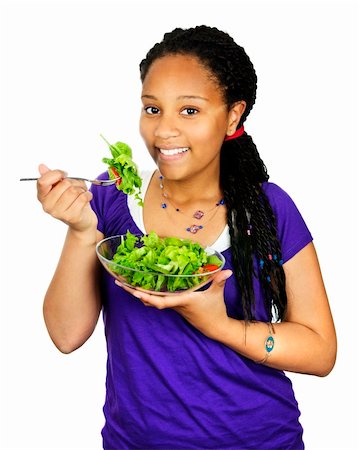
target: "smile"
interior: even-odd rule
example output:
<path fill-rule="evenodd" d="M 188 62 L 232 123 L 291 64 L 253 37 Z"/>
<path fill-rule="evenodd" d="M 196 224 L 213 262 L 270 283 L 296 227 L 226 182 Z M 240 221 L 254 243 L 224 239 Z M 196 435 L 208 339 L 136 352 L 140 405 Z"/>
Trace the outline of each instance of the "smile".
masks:
<path fill-rule="evenodd" d="M 183 148 L 165 149 L 163 149 L 159 148 L 160 153 L 166 156 L 171 156 L 183 153 L 189 150 L 189 147 L 183 147 Z"/>

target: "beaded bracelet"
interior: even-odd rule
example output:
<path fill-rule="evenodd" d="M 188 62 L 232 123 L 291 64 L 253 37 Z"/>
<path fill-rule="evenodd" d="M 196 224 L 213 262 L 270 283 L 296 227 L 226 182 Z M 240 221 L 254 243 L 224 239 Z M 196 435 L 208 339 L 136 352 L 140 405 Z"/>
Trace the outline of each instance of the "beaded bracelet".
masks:
<path fill-rule="evenodd" d="M 265 356 L 262 360 L 256 361 L 255 362 L 255 363 L 260 364 L 264 364 L 268 359 L 271 355 L 271 353 L 274 347 L 275 341 L 273 335 L 274 333 L 275 335 L 275 329 L 272 323 L 268 322 L 267 324 L 269 329 L 269 334 L 266 339 L 265 342 Z"/>

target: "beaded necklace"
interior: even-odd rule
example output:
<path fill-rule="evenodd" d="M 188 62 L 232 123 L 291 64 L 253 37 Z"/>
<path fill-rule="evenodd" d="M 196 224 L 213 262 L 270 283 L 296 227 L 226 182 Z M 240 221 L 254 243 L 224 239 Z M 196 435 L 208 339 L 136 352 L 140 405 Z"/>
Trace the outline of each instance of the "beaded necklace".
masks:
<path fill-rule="evenodd" d="M 224 199 L 220 199 L 211 209 L 207 211 L 203 211 L 199 209 L 194 212 L 191 217 L 199 221 L 203 218 L 209 213 L 213 212 L 210 218 L 205 222 L 201 224 L 192 224 L 188 226 L 185 230 L 190 233 L 195 234 L 200 230 L 204 229 L 205 225 L 211 221 L 215 216 L 218 211 L 218 207 L 225 204 Z M 159 177 L 160 183 L 159 185 L 161 190 L 162 196 L 165 200 L 162 201 L 161 206 L 164 210 L 168 208 L 168 201 L 176 212 L 181 214 L 186 215 L 182 210 L 175 205 L 168 195 L 164 189 L 164 178 L 161 174 Z"/>

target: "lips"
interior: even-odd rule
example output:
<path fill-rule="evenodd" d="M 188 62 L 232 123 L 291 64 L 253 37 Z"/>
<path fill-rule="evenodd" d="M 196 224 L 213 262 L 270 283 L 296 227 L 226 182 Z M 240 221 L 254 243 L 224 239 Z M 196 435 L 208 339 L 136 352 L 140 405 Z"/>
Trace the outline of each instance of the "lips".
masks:
<path fill-rule="evenodd" d="M 163 155 L 168 156 L 172 156 L 181 154 L 187 152 L 189 149 L 189 147 L 178 147 L 180 148 L 176 148 L 168 149 L 158 148 L 159 152 Z"/>

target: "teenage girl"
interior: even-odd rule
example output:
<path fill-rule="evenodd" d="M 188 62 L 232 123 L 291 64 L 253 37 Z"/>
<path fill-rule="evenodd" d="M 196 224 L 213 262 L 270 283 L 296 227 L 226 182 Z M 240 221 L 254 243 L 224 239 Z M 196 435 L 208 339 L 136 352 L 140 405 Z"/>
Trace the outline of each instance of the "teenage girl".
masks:
<path fill-rule="evenodd" d="M 336 335 L 311 234 L 293 201 L 283 189 L 268 180 L 266 168 L 243 124 L 255 103 L 257 78 L 247 53 L 227 33 L 203 25 L 188 29 L 174 29 L 150 50 L 139 66 L 142 82 L 140 132 L 157 169 L 150 173 L 142 173 L 144 208 L 114 187 L 92 187 L 90 193 L 83 184 L 64 178 L 64 172 L 41 165 L 37 195 L 46 212 L 67 223 L 68 232 L 61 257 L 44 302 L 44 315 L 49 334 L 60 351 L 69 353 L 81 346 L 91 336 L 102 310 L 108 353 L 103 439 L 105 449 L 303 449 L 300 413 L 291 384 L 284 370 L 324 376 L 332 370 L 336 353 Z M 153 231 L 160 235 L 188 238 L 221 251 L 226 259 L 226 264 L 207 290 L 167 297 L 141 293 L 123 286 L 102 270 L 95 254 L 96 243 L 110 235 L 125 234 L 127 230 L 137 234 Z"/>

